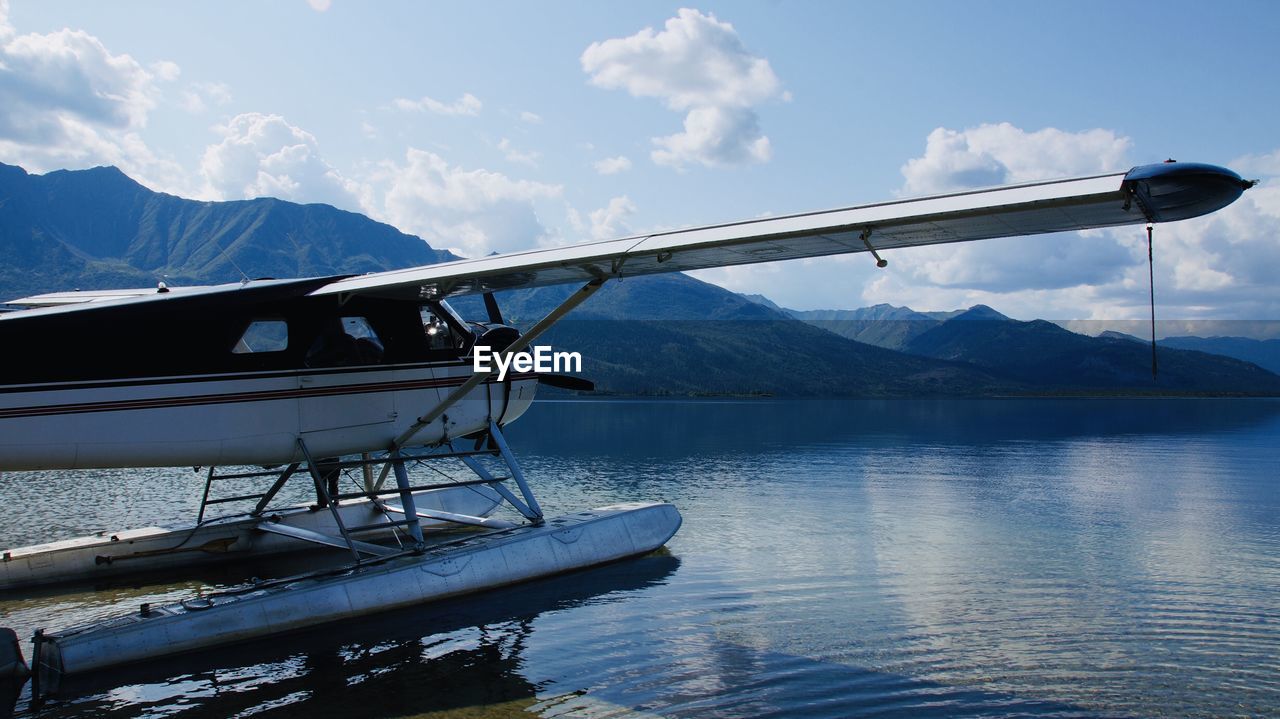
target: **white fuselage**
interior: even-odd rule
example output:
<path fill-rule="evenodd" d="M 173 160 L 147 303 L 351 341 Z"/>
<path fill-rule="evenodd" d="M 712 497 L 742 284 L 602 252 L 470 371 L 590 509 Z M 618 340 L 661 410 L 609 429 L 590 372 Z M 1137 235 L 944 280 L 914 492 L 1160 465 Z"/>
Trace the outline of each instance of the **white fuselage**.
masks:
<path fill-rule="evenodd" d="M 470 362 L 442 362 L 80 382 L 0 386 L 0 471 L 155 466 L 282 464 L 303 459 L 297 439 L 303 439 L 314 458 L 383 450 L 471 375 Z M 481 384 L 406 442 L 405 446 L 432 445 L 485 429 L 491 419 L 503 424 L 520 416 L 534 400 L 537 377 L 526 374 Z"/>

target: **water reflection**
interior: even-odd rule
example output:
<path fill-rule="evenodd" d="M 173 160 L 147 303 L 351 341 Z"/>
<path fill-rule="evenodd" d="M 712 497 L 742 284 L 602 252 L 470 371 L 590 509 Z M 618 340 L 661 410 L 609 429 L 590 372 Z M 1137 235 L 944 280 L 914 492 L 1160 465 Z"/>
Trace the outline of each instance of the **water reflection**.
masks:
<path fill-rule="evenodd" d="M 971 446 L 1020 441 L 1035 442 L 1141 435 L 1202 436 L 1206 433 L 1227 433 L 1280 423 L 1280 401 L 1172 399 L 1148 400 L 1040 400 L 999 399 L 993 400 L 730 400 L 719 401 L 631 400 L 539 401 L 527 416 L 507 430 L 508 440 L 536 446 L 540 454 L 599 455 L 615 458 L 682 456 L 837 445 L 882 446 L 893 443 L 911 446 L 947 444 Z M 683 417 L 695 412 L 707 431 L 691 431 Z"/>
<path fill-rule="evenodd" d="M 661 553 L 577 573 L 570 582 L 562 578 L 534 581 L 507 590 L 334 624 L 290 636 L 166 659 L 162 664 L 148 664 L 67 680 L 39 712 L 40 717 L 104 716 L 155 716 L 180 710 L 183 716 L 228 717 L 247 713 L 322 716 L 462 715 L 464 709 L 488 708 L 468 716 L 496 715 L 536 704 L 540 688 L 522 675 L 523 654 L 541 614 L 572 611 L 585 605 L 624 602 L 628 596 L 666 583 L 681 563 L 668 553 Z M 18 716 L 35 715 L 26 706 Z"/>
<path fill-rule="evenodd" d="M 50 706 L 51 716 L 283 715 L 596 716 L 1211 716 L 1280 714 L 1280 481 L 1280 402 L 1264 400 L 1018 401 L 927 402 L 575 402 L 539 404 L 507 433 L 549 514 L 637 498 L 673 500 L 686 518 L 667 555 L 649 577 L 629 577 L 629 562 L 601 569 L 614 585 L 596 588 L 576 574 L 449 606 L 444 618 L 428 607 L 357 626 L 354 636 L 332 628 L 198 657 L 150 675 L 116 674 Z M 0 602 L 4 623 L 32 625 L 39 611 L 63 617 L 112 605 L 74 595 Z M 65 506 L 68 498 L 43 486 L 45 506 Z M 140 601 L 124 586 L 118 601 Z M 177 591 L 163 585 L 135 591 Z"/>

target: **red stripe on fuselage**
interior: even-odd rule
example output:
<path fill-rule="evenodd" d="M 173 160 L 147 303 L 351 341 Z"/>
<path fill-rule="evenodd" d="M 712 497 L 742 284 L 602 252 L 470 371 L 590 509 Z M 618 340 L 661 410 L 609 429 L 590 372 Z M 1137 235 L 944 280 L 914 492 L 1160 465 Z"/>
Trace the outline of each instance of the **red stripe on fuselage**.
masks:
<path fill-rule="evenodd" d="M 53 405 L 0 409 L 0 419 L 128 410 L 196 406 L 230 403 L 251 402 L 376 393 L 422 389 L 456 387 L 464 383 L 470 375 L 452 377 L 305 388 L 224 394 L 197 395 Z M 509 375 L 509 381 L 536 379 L 534 372 Z M 490 379 L 484 384 L 500 384 L 496 379 Z"/>

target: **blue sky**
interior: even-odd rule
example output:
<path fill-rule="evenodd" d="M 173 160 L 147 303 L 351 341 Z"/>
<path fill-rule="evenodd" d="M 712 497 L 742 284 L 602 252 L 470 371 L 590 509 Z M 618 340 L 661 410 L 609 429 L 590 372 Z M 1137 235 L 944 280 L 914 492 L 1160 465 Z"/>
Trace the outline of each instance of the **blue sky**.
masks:
<path fill-rule="evenodd" d="M 1225 164 L 1264 182 L 1219 216 L 1157 228 L 1157 297 L 1165 318 L 1280 319 L 1280 213 L 1279 52 L 1280 4 L 1265 2 L 1192 3 L 896 2 L 535 3 L 307 2 L 93 2 L 0 0 L 0 160 L 38 172 L 113 163 L 154 189 L 209 200 L 271 195 L 357 210 L 464 254 L 512 250 L 681 226 L 847 205 L 967 186 L 1090 173 L 1172 158 Z M 885 302 L 934 311 L 984 302 L 1019 318 L 1126 319 L 1146 316 L 1146 257 L 1140 227 L 1136 229 L 897 251 L 884 271 L 863 256 L 705 271 L 697 275 L 735 290 L 758 292 L 795 309 L 850 308 Z"/>

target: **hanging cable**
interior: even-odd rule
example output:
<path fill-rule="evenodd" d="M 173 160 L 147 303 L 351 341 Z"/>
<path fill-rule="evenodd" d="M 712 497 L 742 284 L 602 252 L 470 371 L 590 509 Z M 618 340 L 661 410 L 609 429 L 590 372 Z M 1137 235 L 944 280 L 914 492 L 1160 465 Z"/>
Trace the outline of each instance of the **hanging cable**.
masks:
<path fill-rule="evenodd" d="M 1153 253 L 1152 232 L 1153 234 L 1153 224 L 1149 223 L 1146 226 L 1148 245 L 1149 275 L 1150 301 L 1151 332 L 1152 372 L 1153 379 L 1157 378 L 1156 332 L 1155 319 L 1154 286 Z"/>

